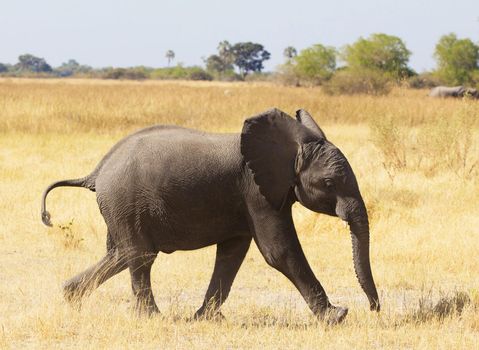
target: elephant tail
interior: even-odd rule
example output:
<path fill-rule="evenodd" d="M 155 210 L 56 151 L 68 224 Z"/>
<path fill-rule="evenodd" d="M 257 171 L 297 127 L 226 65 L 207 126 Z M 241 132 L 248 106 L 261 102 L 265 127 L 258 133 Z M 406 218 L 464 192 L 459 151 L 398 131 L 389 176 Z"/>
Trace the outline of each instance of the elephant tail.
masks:
<path fill-rule="evenodd" d="M 57 187 L 67 186 L 74 187 L 81 187 L 89 189 L 92 191 L 95 191 L 95 183 L 91 180 L 90 175 L 86 177 L 77 179 L 63 180 L 55 182 L 49 185 L 45 190 L 42 197 L 42 203 L 41 212 L 42 222 L 47 226 L 52 226 L 50 219 L 51 218 L 50 213 L 46 209 L 46 198 L 49 192 L 53 189 Z"/>

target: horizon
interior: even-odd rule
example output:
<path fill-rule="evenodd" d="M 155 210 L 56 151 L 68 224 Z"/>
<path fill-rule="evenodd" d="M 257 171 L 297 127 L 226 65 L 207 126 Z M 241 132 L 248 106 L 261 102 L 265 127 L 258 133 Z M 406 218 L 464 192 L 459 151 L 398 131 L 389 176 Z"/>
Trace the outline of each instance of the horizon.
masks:
<path fill-rule="evenodd" d="M 249 0 L 242 1 L 242 7 L 231 7 L 217 0 L 205 0 L 200 3 L 184 0 L 173 3 L 160 4 L 151 0 L 133 1 L 126 0 L 118 1 L 109 0 L 98 3 L 88 0 L 65 3 L 59 0 L 48 0 L 41 3 L 25 0 L 4 4 L 0 19 L 0 30 L 5 33 L 0 54 L 0 63 L 15 64 L 19 56 L 27 53 L 43 58 L 54 68 L 74 58 L 78 63 L 96 68 L 145 66 L 154 68 L 167 67 L 166 50 L 175 51 L 175 59 L 170 66 L 182 63 L 186 66 L 198 65 L 204 66 L 203 58 L 216 53 L 217 44 L 224 39 L 232 43 L 250 41 L 262 44 L 271 54 L 271 59 L 265 62 L 263 71 L 272 71 L 280 64 L 284 62 L 283 51 L 289 45 L 295 47 L 299 51 L 317 43 L 340 49 L 362 37 L 366 38 L 373 33 L 383 33 L 401 38 L 412 53 L 408 65 L 417 72 L 432 70 L 436 64 L 433 55 L 435 46 L 441 36 L 453 32 L 460 38 L 468 38 L 477 43 L 479 36 L 479 1 L 466 0 L 460 4 L 443 2 L 406 0 L 399 5 L 393 1 L 366 0 L 360 4 L 351 1 L 341 0 L 334 4 L 301 0 L 295 2 L 294 12 L 286 1 L 266 1 L 259 3 Z"/>

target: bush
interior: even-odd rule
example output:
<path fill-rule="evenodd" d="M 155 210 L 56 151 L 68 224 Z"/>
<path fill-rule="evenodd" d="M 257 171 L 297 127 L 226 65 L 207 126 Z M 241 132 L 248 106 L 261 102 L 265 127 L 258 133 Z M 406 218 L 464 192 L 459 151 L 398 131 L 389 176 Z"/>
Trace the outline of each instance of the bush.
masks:
<path fill-rule="evenodd" d="M 466 180 L 477 179 L 479 175 L 479 144 L 474 134 L 478 124 L 479 114 L 474 101 L 464 100 L 461 106 L 453 114 L 441 116 L 422 125 L 413 131 L 404 127 L 399 127 L 396 120 L 390 117 L 375 118 L 370 121 L 371 140 L 382 156 L 382 164 L 392 181 L 396 174 L 404 170 L 419 171 L 428 177 L 432 177 L 444 171 L 452 171 L 458 178 Z"/>
<path fill-rule="evenodd" d="M 278 67 L 276 72 L 274 75 L 274 80 L 280 84 L 288 86 L 300 86 L 300 80 L 298 76 L 295 71 L 294 66 L 292 63 L 289 62 L 285 64 Z"/>
<path fill-rule="evenodd" d="M 357 70 L 343 69 L 345 70 L 338 71 L 328 82 L 324 84 L 324 91 L 328 94 L 334 95 L 345 94 L 349 95 L 356 94 L 385 95 L 390 92 L 392 85 L 390 79 L 384 74 L 376 70 Z"/>
<path fill-rule="evenodd" d="M 197 81 L 201 80 L 205 81 L 209 81 L 213 80 L 213 76 L 201 68 L 199 67 L 193 67 L 189 73 L 188 75 L 188 79 L 193 80 L 197 80 Z"/>
<path fill-rule="evenodd" d="M 138 80 L 142 80 L 148 78 L 147 74 L 142 70 L 137 68 L 113 68 L 111 69 L 107 69 L 103 75 L 104 80 L 105 79 L 121 79 Z"/>
<path fill-rule="evenodd" d="M 432 88 L 441 85 L 441 81 L 440 78 L 435 75 L 431 73 L 423 73 L 412 77 L 407 80 L 407 86 L 411 88 L 417 89 Z"/>
<path fill-rule="evenodd" d="M 408 164 L 408 152 L 405 131 L 399 128 L 395 123 L 393 117 L 383 117 L 370 120 L 371 141 L 382 155 L 382 164 L 391 180 L 393 180 L 396 173 L 406 168 Z"/>
<path fill-rule="evenodd" d="M 248 82 L 259 82 L 270 81 L 271 77 L 271 74 L 269 73 L 257 72 L 256 73 L 248 74 L 245 78 L 244 80 Z"/>
<path fill-rule="evenodd" d="M 214 78 L 202 68 L 198 66 L 186 67 L 178 63 L 178 65 L 174 67 L 160 68 L 153 70 L 151 74 L 151 78 L 155 79 L 164 80 L 211 80 Z"/>

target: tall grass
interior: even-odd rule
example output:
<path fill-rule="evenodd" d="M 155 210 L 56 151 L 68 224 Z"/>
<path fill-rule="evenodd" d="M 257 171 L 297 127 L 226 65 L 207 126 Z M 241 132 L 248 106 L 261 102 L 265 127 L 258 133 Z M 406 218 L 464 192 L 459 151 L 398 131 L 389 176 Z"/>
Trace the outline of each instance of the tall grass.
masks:
<path fill-rule="evenodd" d="M 449 115 L 441 115 L 413 128 L 401 126 L 401 121 L 390 115 L 386 117 L 378 116 L 371 118 L 370 125 L 372 142 L 381 153 L 384 167 L 392 179 L 397 172 L 406 169 L 410 171 L 418 170 L 429 176 L 433 176 L 440 172 L 452 172 L 459 178 L 466 180 L 476 179 L 479 172 L 479 144 L 477 138 L 477 124 L 479 120 L 479 109 L 476 101 L 463 100 L 458 108 Z"/>
<path fill-rule="evenodd" d="M 453 100 L 428 99 L 426 91 L 395 90 L 388 96 L 326 96 L 319 89 L 287 88 L 264 84 L 220 83 L 122 82 L 82 80 L 0 80 L 0 348 L 177 348 L 354 349 L 388 348 L 473 349 L 478 347 L 479 321 L 478 259 L 479 235 L 479 184 L 477 171 L 478 103 Z M 165 123 L 221 132 L 239 132 L 244 118 L 274 106 L 293 114 L 298 107 L 309 110 L 329 137 L 347 156 L 356 174 L 370 216 L 372 268 L 383 307 L 380 314 L 369 312 L 367 301 L 354 275 L 349 235 L 338 219 L 316 214 L 296 204 L 293 209 L 298 234 L 309 262 L 334 303 L 351 308 L 344 324 L 330 328 L 314 319 L 297 291 L 286 278 L 269 267 L 253 244 L 239 273 L 223 310 L 226 322 L 188 321 L 201 302 L 212 272 L 215 248 L 159 255 L 153 267 L 152 278 L 153 289 L 162 317 L 138 318 L 132 310 L 133 302 L 128 272 L 121 273 L 104 284 L 83 302 L 80 310 L 72 308 L 62 298 L 61 283 L 99 260 L 105 253 L 106 228 L 98 209 L 94 194 L 83 189 L 65 188 L 52 191 L 47 201 L 55 228 L 46 228 L 40 221 L 40 198 L 45 186 L 55 180 L 87 175 L 118 138 L 137 128 L 156 123 Z"/>

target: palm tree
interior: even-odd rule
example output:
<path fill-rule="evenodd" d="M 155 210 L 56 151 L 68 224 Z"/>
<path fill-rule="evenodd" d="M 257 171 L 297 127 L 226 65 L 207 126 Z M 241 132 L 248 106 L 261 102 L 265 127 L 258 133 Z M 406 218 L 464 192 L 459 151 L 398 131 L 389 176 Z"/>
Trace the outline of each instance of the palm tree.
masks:
<path fill-rule="evenodd" d="M 294 47 L 290 46 L 289 46 L 285 48 L 283 52 L 283 55 L 287 61 L 291 61 L 293 58 L 297 56 L 297 51 Z"/>
<path fill-rule="evenodd" d="M 168 66 L 169 66 L 171 61 L 175 58 L 175 54 L 173 50 L 168 50 L 165 55 L 166 59 L 167 57 L 168 62 Z"/>
<path fill-rule="evenodd" d="M 227 40 L 223 40 L 223 41 L 219 43 L 217 49 L 218 49 L 219 57 L 223 60 L 225 64 L 230 65 L 234 63 L 234 55 L 232 51 L 232 46 Z"/>

